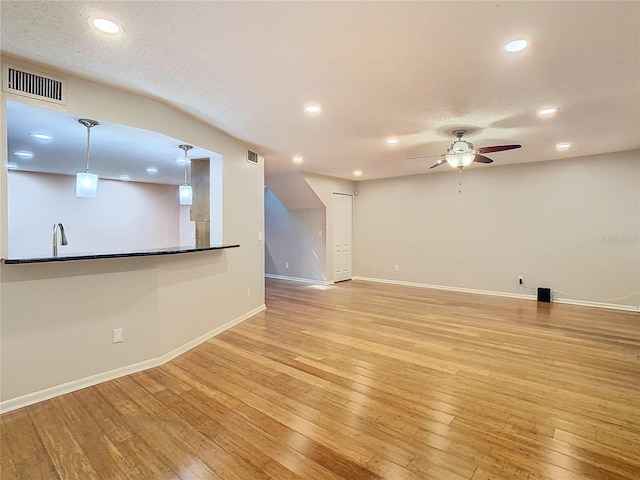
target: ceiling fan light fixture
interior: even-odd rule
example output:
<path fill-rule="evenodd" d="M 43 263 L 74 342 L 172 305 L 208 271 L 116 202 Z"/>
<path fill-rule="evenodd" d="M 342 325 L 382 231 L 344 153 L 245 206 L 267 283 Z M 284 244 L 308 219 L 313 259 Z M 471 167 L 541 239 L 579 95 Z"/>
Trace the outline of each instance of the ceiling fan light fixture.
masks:
<path fill-rule="evenodd" d="M 464 153 L 459 153 L 447 154 L 445 157 L 447 162 L 451 167 L 456 168 L 460 168 L 465 167 L 471 164 L 475 157 L 475 153 L 470 153 L 466 152 Z"/>
<path fill-rule="evenodd" d="M 458 140 L 451 144 L 445 155 L 445 159 L 450 166 L 454 168 L 462 168 L 471 164 L 474 160 L 476 153 L 472 143 L 459 139 L 463 135 L 461 133 Z"/>
<path fill-rule="evenodd" d="M 452 167 L 460 169 L 469 165 L 473 162 L 485 164 L 493 163 L 493 160 L 483 154 L 488 153 L 497 152 L 521 148 L 521 145 L 512 144 L 510 145 L 499 145 L 484 147 L 476 149 L 472 143 L 462 139 L 467 130 L 465 129 L 458 129 L 451 132 L 458 138 L 448 148 L 445 154 L 441 155 L 428 155 L 425 157 L 434 156 L 442 157 L 433 165 L 428 168 L 433 169 L 447 162 Z M 415 158 L 423 158 L 421 157 L 412 157 Z"/>

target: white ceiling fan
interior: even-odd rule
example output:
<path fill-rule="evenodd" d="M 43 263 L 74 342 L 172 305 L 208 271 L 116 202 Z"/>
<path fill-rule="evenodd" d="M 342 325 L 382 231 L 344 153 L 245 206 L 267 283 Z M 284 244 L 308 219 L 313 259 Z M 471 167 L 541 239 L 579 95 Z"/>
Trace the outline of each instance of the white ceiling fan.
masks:
<path fill-rule="evenodd" d="M 438 155 L 427 155 L 411 157 L 406 160 L 435 157 L 443 157 L 430 167 L 430 169 L 437 167 L 447 162 L 451 167 L 460 169 L 460 186 L 459 193 L 461 193 L 461 172 L 463 168 L 469 165 L 473 162 L 488 164 L 494 161 L 490 158 L 486 157 L 484 153 L 491 153 L 521 148 L 521 145 L 517 144 L 482 147 L 476 149 L 472 143 L 462 139 L 467 130 L 465 129 L 457 129 L 452 132 L 457 138 L 447 149 L 446 153 Z"/>
<path fill-rule="evenodd" d="M 469 165 L 473 162 L 483 163 L 488 164 L 494 161 L 482 154 L 521 148 L 521 145 L 503 145 L 483 147 L 476 149 L 472 143 L 462 139 L 463 135 L 468 131 L 465 129 L 457 129 L 452 132 L 457 138 L 448 148 L 445 154 L 437 155 L 427 155 L 411 157 L 406 160 L 441 156 L 442 158 L 429 168 L 434 168 L 439 166 L 446 162 L 452 167 L 460 169 Z"/>

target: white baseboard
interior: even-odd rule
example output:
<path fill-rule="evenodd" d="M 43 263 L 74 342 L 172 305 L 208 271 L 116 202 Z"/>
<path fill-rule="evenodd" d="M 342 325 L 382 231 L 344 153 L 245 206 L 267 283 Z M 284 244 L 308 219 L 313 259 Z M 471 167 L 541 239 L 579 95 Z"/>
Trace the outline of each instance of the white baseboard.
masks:
<path fill-rule="evenodd" d="M 484 290 L 447 286 L 410 282 L 365 277 L 355 276 L 352 279 L 374 282 L 432 289 L 458 292 L 478 294 L 503 297 L 522 299 L 537 300 L 537 295 L 529 294 L 522 294 Z M 568 298 L 555 298 L 554 303 L 593 307 L 636 312 L 640 312 L 640 307 L 628 305 L 606 303 L 591 301 L 576 300 Z"/>
<path fill-rule="evenodd" d="M 597 308 L 610 309 L 635 312 L 640 312 L 640 306 L 624 305 L 582 300 L 579 300 L 567 298 L 554 298 L 553 303 L 566 304 L 581 306 L 584 306 Z"/>
<path fill-rule="evenodd" d="M 536 295 L 526 294 L 520 294 L 474 289 L 459 287 L 446 286 L 393 280 L 356 276 L 352 279 L 374 282 L 399 285 L 440 290 L 487 295 L 523 299 L 536 299 Z"/>
<path fill-rule="evenodd" d="M 135 373 L 162 365 L 202 343 L 260 312 L 265 310 L 266 306 L 264 304 L 256 308 L 182 345 L 161 356 L 94 375 L 51 387 L 42 390 L 17 397 L 0 402 L 0 414 L 5 413 L 55 397 L 88 387 L 110 380 Z"/>
<path fill-rule="evenodd" d="M 313 284 L 322 285 L 331 285 L 335 282 L 331 281 L 326 281 L 310 279 L 295 277 L 286 276 L 273 274 L 265 274 L 265 277 L 268 278 L 284 280 Z"/>

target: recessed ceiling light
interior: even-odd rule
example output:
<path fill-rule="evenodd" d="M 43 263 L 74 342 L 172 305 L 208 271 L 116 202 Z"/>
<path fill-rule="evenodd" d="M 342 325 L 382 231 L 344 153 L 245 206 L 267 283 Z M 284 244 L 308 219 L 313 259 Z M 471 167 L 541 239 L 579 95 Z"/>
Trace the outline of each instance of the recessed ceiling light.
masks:
<path fill-rule="evenodd" d="M 398 139 L 394 138 L 390 138 L 386 140 L 386 144 L 389 145 L 393 145 L 398 144 Z"/>
<path fill-rule="evenodd" d="M 521 51 L 525 49 L 528 45 L 528 41 L 520 39 L 519 40 L 515 40 L 510 42 L 505 45 L 504 49 L 508 52 L 512 53 Z"/>
<path fill-rule="evenodd" d="M 18 168 L 17 164 L 13 163 L 7 163 L 6 166 L 6 168 L 10 170 L 14 170 L 18 169 Z"/>
<path fill-rule="evenodd" d="M 186 161 L 187 160 L 183 157 L 178 157 L 177 159 L 176 157 L 176 162 L 179 163 L 184 164 Z"/>
<path fill-rule="evenodd" d="M 122 29 L 119 25 L 112 21 L 107 19 L 101 18 L 90 18 L 89 23 L 97 29 L 105 33 L 114 34 L 118 33 Z"/>
<path fill-rule="evenodd" d="M 51 140 L 52 138 L 52 136 L 47 134 L 41 133 L 31 133 L 30 136 L 39 140 Z"/>
<path fill-rule="evenodd" d="M 294 156 L 292 159 L 293 163 L 299 164 L 303 162 L 303 157 L 299 156 Z"/>
<path fill-rule="evenodd" d="M 558 108 L 554 107 L 546 107 L 548 108 L 543 108 L 539 110 L 538 111 L 538 115 L 543 116 L 551 116 L 558 112 Z"/>
<path fill-rule="evenodd" d="M 556 149 L 560 151 L 568 150 L 571 146 L 571 143 L 566 143 L 566 142 L 564 143 L 559 143 L 556 145 Z"/>
<path fill-rule="evenodd" d="M 31 152 L 27 151 L 16 151 L 12 153 L 20 158 L 29 159 L 31 158 L 35 155 Z"/>
<path fill-rule="evenodd" d="M 305 111 L 308 113 L 315 114 L 319 113 L 322 111 L 322 107 L 318 105 L 309 105 L 305 107 Z"/>
<path fill-rule="evenodd" d="M 150 167 L 146 169 L 147 173 L 152 174 L 154 174 L 158 173 L 158 169 L 155 167 Z"/>
<path fill-rule="evenodd" d="M 354 176 L 360 176 L 362 175 L 362 171 L 360 170 L 355 170 L 353 173 Z"/>
<path fill-rule="evenodd" d="M 130 180 L 130 176 L 128 175 L 121 175 L 120 174 L 119 179 L 123 181 L 128 181 Z"/>

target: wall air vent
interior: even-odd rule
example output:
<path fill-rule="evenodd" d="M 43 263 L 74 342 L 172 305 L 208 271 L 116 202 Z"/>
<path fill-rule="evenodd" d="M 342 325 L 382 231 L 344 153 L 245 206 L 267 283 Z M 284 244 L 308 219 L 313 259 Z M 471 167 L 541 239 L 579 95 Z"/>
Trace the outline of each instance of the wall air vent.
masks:
<path fill-rule="evenodd" d="M 65 85 L 63 80 L 24 69 L 15 67 L 8 65 L 4 65 L 3 72 L 3 91 L 32 98 L 64 105 L 66 103 L 64 94 L 65 92 Z"/>
<path fill-rule="evenodd" d="M 259 157 L 257 153 L 250 150 L 247 150 L 247 161 L 256 165 L 260 164 L 259 163 Z"/>

